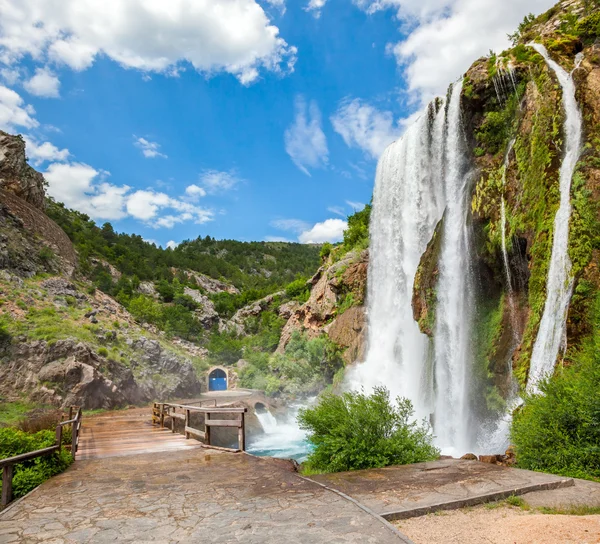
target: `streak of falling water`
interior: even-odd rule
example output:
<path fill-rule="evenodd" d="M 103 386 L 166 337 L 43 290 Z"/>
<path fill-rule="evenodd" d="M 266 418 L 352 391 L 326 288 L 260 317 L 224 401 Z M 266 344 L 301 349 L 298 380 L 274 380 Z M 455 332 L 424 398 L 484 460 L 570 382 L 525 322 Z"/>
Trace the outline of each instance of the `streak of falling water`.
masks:
<path fill-rule="evenodd" d="M 346 384 L 349 388 L 371 390 L 374 386 L 383 385 L 389 389 L 393 399 L 396 395 L 411 398 L 418 418 L 428 417 L 432 411 L 433 381 L 428 363 L 431 342 L 420 330 L 414 319 L 411 306 L 413 285 L 417 267 L 437 224 L 443 213 L 444 201 L 442 170 L 445 118 L 443 102 L 431 103 L 427 112 L 408 129 L 402 138 L 389 146 L 379 161 L 376 178 L 370 231 L 371 235 L 368 292 L 368 349 L 365 362 L 356 366 L 347 373 Z"/>
<path fill-rule="evenodd" d="M 436 393 L 434 419 L 434 427 L 438 445 L 447 453 L 468 451 L 475 441 L 472 430 L 474 426 L 470 412 L 470 387 L 469 378 L 472 373 L 473 352 L 472 347 L 472 310 L 474 306 L 473 294 L 474 290 L 472 274 L 470 268 L 470 230 L 468 225 L 470 166 L 466 158 L 464 136 L 462 127 L 460 102 L 462 83 L 457 83 L 453 87 L 448 108 L 448 129 L 445 154 L 446 166 L 444 176 L 447 205 L 445 213 L 437 292 L 436 325 L 434 340 Z"/>
<path fill-rule="evenodd" d="M 528 392 L 539 393 L 539 381 L 552 374 L 560 348 L 564 338 L 567 313 L 573 287 L 572 266 L 568 253 L 569 231 L 569 221 L 571 212 L 570 193 L 572 178 L 581 152 L 582 118 L 575 96 L 575 86 L 571 75 L 550 58 L 545 48 L 540 44 L 529 44 L 543 56 L 547 64 L 555 73 L 562 88 L 562 101 L 566 116 L 564 126 L 566 149 L 559 173 L 560 205 L 555 217 L 552 250 L 546 288 L 546 301 L 537 337 L 533 349 L 527 386 Z"/>
<path fill-rule="evenodd" d="M 517 313 L 515 305 L 514 292 L 509 263 L 506 235 L 507 228 L 506 221 L 506 208 L 504 194 L 501 199 L 501 232 L 502 252 L 505 276 L 507 287 L 508 301 L 511 318 L 511 323 L 513 330 L 513 337 L 517 343 L 519 340 L 519 333 L 520 327 L 518 322 Z M 516 140 L 512 139 L 509 144 L 504 161 L 502 178 L 503 194 L 506 185 L 506 180 L 507 172 L 510 160 L 510 156 Z"/>

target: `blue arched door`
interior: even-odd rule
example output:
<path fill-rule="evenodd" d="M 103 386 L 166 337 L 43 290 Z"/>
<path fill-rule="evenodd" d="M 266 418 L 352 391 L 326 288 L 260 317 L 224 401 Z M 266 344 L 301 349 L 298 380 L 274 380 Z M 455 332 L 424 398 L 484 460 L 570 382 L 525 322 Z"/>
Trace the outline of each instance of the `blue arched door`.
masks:
<path fill-rule="evenodd" d="M 220 391 L 227 390 L 227 376 L 225 372 L 221 369 L 214 369 L 209 375 L 209 391 Z"/>

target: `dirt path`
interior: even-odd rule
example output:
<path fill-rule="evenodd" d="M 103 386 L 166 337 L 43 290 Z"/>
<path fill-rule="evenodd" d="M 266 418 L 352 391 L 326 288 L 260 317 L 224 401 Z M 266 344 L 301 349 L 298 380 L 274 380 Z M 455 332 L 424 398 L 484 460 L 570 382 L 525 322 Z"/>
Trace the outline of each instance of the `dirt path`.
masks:
<path fill-rule="evenodd" d="M 596 544 L 600 543 L 600 515 L 579 516 L 542 514 L 535 511 L 525 511 L 517 507 L 501 506 L 491 509 L 485 506 L 440 513 L 399 521 L 394 524 L 416 544 Z"/>

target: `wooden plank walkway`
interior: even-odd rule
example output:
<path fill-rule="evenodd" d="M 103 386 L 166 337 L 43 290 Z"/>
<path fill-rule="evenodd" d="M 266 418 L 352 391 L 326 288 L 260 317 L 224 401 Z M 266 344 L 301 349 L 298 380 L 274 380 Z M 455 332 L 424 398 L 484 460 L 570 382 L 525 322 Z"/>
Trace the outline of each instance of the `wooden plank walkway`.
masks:
<path fill-rule="evenodd" d="M 149 453 L 169 452 L 201 448 L 201 443 L 193 439 L 187 439 L 179 434 L 174 434 L 168 429 L 161 429 L 157 426 L 152 425 L 150 417 L 151 408 L 144 408 L 110 412 L 95 416 L 84 417 L 77 456 L 77 460 L 142 454 Z"/>

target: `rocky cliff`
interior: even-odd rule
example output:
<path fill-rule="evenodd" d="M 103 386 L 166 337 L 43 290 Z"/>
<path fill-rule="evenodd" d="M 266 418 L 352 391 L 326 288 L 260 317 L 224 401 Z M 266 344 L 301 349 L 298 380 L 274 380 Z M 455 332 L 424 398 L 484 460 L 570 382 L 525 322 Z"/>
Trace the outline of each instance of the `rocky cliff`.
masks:
<path fill-rule="evenodd" d="M 502 396 L 506 397 L 510 388 L 506 362 L 511 360 L 514 373 L 522 387 L 526 382 L 533 345 L 538 331 L 546 297 L 546 281 L 551 253 L 555 214 L 559 205 L 559 173 L 565 148 L 564 121 L 561 86 L 543 58 L 529 44 L 534 40 L 544 44 L 551 57 L 573 76 L 584 121 L 584 147 L 571 187 L 572 214 L 570 222 L 569 255 L 573 264 L 574 288 L 568 316 L 565 346 L 575 350 L 590 331 L 588 309 L 600 287 L 598 270 L 600 251 L 600 60 L 600 7 L 596 3 L 566 0 L 537 18 L 527 17 L 513 37 L 514 47 L 499 54 L 477 60 L 465 75 L 461 100 L 463 120 L 475 174 L 472 185 L 471 214 L 473 267 L 477 280 L 478 299 L 476 341 L 477 359 L 483 364 L 482 375 L 488 375 Z M 414 286 L 413 311 L 422 331 L 431 336 L 435 313 L 440 224 L 421 260 Z M 569 351 L 565 351 L 564 362 L 569 365 Z"/>
<path fill-rule="evenodd" d="M 283 352 L 294 331 L 303 331 L 310 337 L 317 337 L 325 332 L 333 342 L 344 348 L 344 359 L 348 365 L 360 359 L 364 356 L 366 337 L 366 323 L 365 308 L 368 262 L 368 250 L 352 251 L 338 258 L 343 248 L 341 247 L 331 253 L 323 265 L 308 282 L 311 289 L 309 300 L 292 311 L 283 329 L 277 352 Z"/>

